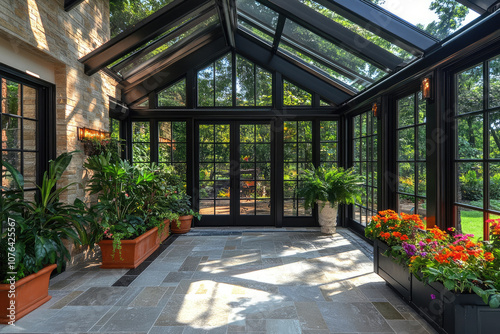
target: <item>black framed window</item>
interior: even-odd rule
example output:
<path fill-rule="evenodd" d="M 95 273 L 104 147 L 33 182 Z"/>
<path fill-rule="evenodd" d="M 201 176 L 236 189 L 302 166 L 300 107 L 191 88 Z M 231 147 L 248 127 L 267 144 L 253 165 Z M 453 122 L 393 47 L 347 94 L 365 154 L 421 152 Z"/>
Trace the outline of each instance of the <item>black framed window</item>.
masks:
<path fill-rule="evenodd" d="M 0 76 L 1 92 L 1 101 L 0 105 L 1 113 L 1 120 L 0 120 L 2 132 L 1 143 L 1 153 L 2 159 L 12 165 L 23 174 L 25 185 L 25 196 L 32 200 L 36 191 L 37 173 L 40 167 L 40 128 L 39 121 L 40 113 L 38 106 L 38 89 L 34 87 Z M 12 186 L 12 179 L 4 169 L 2 172 L 2 186 L 9 188 Z"/>
<path fill-rule="evenodd" d="M 398 212 L 402 212 L 412 214 L 418 214 L 425 218 L 427 205 L 426 198 L 427 174 L 426 167 L 426 102 L 422 97 L 421 92 L 416 92 L 397 99 L 396 103 L 397 107 L 397 139 L 398 137 L 397 156 L 398 186 L 397 194 L 398 200 Z"/>
<path fill-rule="evenodd" d="M 305 169 L 312 169 L 313 165 L 313 135 L 312 133 L 313 125 L 311 121 L 284 121 L 283 138 L 284 169 L 283 173 L 284 209 L 284 216 L 312 216 L 312 209 L 306 210 L 304 207 L 304 203 L 303 199 L 299 198 L 297 194 L 297 190 L 300 185 L 301 179 L 301 172 Z"/>
<path fill-rule="evenodd" d="M 140 164 L 151 163 L 151 158 L 150 154 L 151 150 L 150 135 L 150 122 L 132 122 L 132 160 L 133 164 Z"/>
<path fill-rule="evenodd" d="M 232 58 L 232 54 L 228 52 L 228 54 L 212 63 L 207 67 L 199 71 L 197 77 L 198 87 L 198 106 L 203 107 L 227 107 L 233 106 L 233 93 Z"/>
<path fill-rule="evenodd" d="M 253 63 L 240 55 L 236 55 L 236 106 L 272 106 L 272 74 Z"/>
<path fill-rule="evenodd" d="M 357 173 L 365 177 L 365 181 L 364 188 L 365 192 L 362 196 L 361 202 L 356 201 L 353 207 L 353 220 L 365 227 L 370 220 L 370 217 L 376 214 L 378 210 L 377 201 L 377 187 L 378 179 L 377 170 L 378 166 L 377 157 L 377 147 L 378 143 L 377 130 L 377 118 L 372 116 L 371 110 L 354 117 L 352 122 L 353 126 L 353 140 L 352 145 L 353 151 L 353 167 Z"/>
<path fill-rule="evenodd" d="M 327 167 L 337 166 L 338 160 L 338 137 L 337 133 L 338 121 L 320 121 L 320 165 Z"/>
<path fill-rule="evenodd" d="M 170 165 L 174 167 L 177 176 L 179 176 L 184 182 L 186 185 L 187 171 L 187 149 L 186 126 L 186 122 L 182 121 L 166 121 L 162 122 L 158 122 L 158 166 Z"/>
<path fill-rule="evenodd" d="M 457 229 L 465 233 L 470 233 L 488 240 L 488 228 L 486 220 L 500 218 L 500 56 L 496 56 L 459 72 L 455 74 L 455 160 L 455 185 L 454 216 Z"/>

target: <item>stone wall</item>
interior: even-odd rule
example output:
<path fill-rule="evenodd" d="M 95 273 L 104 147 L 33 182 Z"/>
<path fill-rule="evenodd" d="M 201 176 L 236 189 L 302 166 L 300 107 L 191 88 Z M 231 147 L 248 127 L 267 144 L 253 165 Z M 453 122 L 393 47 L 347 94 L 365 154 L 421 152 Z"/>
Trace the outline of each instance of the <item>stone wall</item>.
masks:
<path fill-rule="evenodd" d="M 86 0 L 68 12 L 64 11 L 64 0 L 0 0 L 0 37 L 9 41 L 13 50 L 19 52 L 28 52 L 52 64 L 55 78 L 56 92 L 56 132 L 57 154 L 77 150 L 83 151 L 83 146 L 77 139 L 77 127 L 86 127 L 108 131 L 109 127 L 108 110 L 108 96 L 119 98 L 119 91 L 114 80 L 101 72 L 88 77 L 84 72 L 84 66 L 77 60 L 109 40 L 109 0 Z M 80 182 L 86 177 L 82 165 L 84 157 L 82 153 L 75 157 L 63 178 L 61 185 L 71 182 Z M 71 202 L 76 198 L 85 199 L 85 194 L 83 184 L 71 186 L 63 200 Z"/>
<path fill-rule="evenodd" d="M 101 72 L 88 77 L 84 72 L 84 66 L 77 60 L 109 40 L 109 0 L 86 0 L 68 12 L 63 9 L 64 0 L 0 0 L 0 39 L 7 42 L 2 44 L 3 49 L 8 48 L 3 55 L 19 54 L 16 64 L 23 64 L 23 59 L 30 59 L 40 60 L 41 65 L 49 64 L 42 68 L 55 76 L 45 75 L 56 87 L 56 136 L 57 154 L 78 150 L 83 151 L 83 144 L 77 140 L 77 127 L 86 127 L 108 131 L 109 127 L 108 108 L 108 95 L 120 99 L 116 81 Z M 59 185 L 63 186 L 71 182 L 76 182 L 61 199 L 67 202 L 73 202 L 76 197 L 87 201 L 83 182 L 86 177 L 83 167 L 84 155 L 80 153 L 74 157 L 72 162 Z M 95 257 L 96 253 L 78 249 L 72 249 L 73 257 L 73 264 L 80 263 L 91 257 Z M 2 60 L 0 51 L 0 61 L 11 65 L 8 59 Z M 26 71 L 19 65 L 21 71 Z"/>

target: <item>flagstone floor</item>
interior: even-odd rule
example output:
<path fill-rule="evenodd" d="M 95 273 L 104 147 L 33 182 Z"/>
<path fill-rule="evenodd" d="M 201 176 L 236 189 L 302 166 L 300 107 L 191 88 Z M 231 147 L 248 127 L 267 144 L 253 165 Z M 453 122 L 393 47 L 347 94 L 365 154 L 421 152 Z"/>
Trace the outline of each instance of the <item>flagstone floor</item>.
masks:
<path fill-rule="evenodd" d="M 371 246 L 346 229 L 338 228 L 338 233 L 332 236 L 321 235 L 317 229 L 241 229 L 197 228 L 188 234 L 169 239 L 154 256 L 135 270 L 117 269 L 99 269 L 99 262 L 66 271 L 52 279 L 49 292 L 53 298 L 38 309 L 16 322 L 16 327 L 0 325 L 0 333 L 163 333 L 176 334 L 207 333 L 277 333 L 289 334 L 366 333 L 436 333 L 433 329 L 396 295 L 372 269 Z"/>

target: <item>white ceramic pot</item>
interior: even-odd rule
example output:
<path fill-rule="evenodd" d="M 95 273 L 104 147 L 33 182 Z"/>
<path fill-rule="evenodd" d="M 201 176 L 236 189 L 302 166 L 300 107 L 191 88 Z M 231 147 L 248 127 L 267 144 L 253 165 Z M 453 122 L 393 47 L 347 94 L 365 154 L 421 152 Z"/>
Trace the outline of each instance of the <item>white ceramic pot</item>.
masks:
<path fill-rule="evenodd" d="M 319 209 L 318 219 L 321 227 L 321 232 L 327 234 L 332 234 L 336 233 L 337 217 L 338 207 L 338 203 L 332 207 L 329 202 L 317 201 Z"/>

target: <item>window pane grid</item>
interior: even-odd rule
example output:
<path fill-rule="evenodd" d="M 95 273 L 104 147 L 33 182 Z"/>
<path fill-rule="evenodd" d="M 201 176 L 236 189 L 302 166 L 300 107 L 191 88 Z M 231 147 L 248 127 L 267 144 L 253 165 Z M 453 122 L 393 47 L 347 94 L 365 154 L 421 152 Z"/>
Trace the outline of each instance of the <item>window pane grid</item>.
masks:
<path fill-rule="evenodd" d="M 485 221 L 490 216 L 497 216 L 500 212 L 500 136 L 500 119 L 498 94 L 500 85 L 499 77 L 500 71 L 500 55 L 473 66 L 455 75 L 456 83 L 455 144 L 455 185 L 457 190 L 455 197 L 455 213 L 457 229 L 463 233 L 471 233 L 488 240 L 488 225 Z"/>
<path fill-rule="evenodd" d="M 353 138 L 352 142 L 353 162 L 353 168 L 359 174 L 365 177 L 364 189 L 365 193 L 361 197 L 361 202 L 356 201 L 353 207 L 352 219 L 356 222 L 364 226 L 371 220 L 371 216 L 375 215 L 378 209 L 377 204 L 377 119 L 372 116 L 371 112 L 366 112 L 353 117 Z"/>

